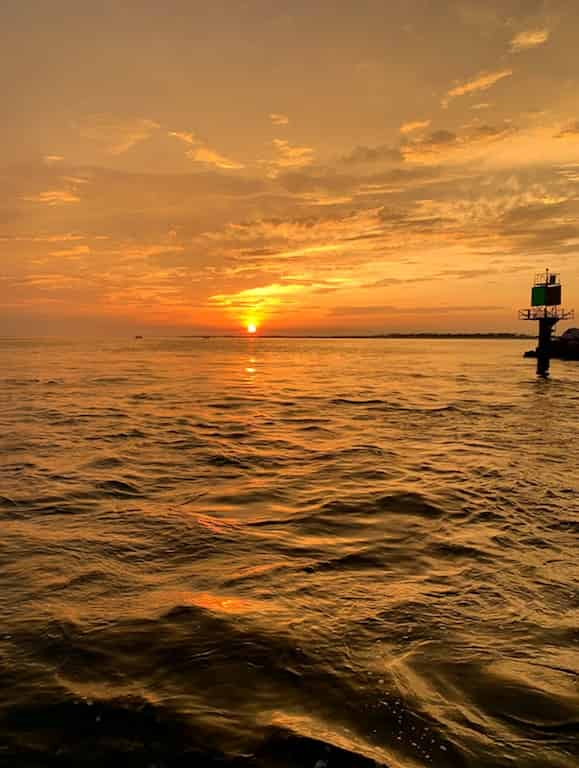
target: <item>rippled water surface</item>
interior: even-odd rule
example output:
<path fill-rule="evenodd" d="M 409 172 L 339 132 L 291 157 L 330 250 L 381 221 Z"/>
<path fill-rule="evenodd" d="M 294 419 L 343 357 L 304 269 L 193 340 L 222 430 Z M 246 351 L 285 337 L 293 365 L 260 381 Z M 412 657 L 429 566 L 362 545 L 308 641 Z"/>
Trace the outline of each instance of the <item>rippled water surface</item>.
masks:
<path fill-rule="evenodd" d="M 0 620 L 0 764 L 24 766 L 103 764 L 122 755 L 123 766 L 236 766 L 344 768 L 348 766 L 577 766 L 579 762 L 579 450 L 579 364 L 554 361 L 550 381 L 535 380 L 532 362 L 521 357 L 530 342 L 382 340 L 149 339 L 109 342 L 0 340 Z"/>

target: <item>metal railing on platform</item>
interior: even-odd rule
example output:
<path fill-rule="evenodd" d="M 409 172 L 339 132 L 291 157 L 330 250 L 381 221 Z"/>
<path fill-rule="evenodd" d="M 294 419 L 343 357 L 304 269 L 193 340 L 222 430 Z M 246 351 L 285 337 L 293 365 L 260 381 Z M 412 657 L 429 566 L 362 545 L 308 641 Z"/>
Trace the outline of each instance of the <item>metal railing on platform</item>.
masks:
<path fill-rule="evenodd" d="M 519 310 L 518 317 L 522 320 L 538 320 L 542 318 L 550 318 L 556 320 L 568 320 L 574 318 L 574 311 L 561 309 L 561 307 L 553 306 L 551 307 L 534 307 L 529 309 Z"/>

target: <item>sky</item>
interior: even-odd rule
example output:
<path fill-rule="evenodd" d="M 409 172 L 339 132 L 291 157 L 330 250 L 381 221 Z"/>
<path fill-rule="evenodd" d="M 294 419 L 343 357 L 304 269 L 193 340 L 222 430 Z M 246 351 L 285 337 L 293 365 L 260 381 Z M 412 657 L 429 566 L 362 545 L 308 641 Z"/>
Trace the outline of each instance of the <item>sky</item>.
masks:
<path fill-rule="evenodd" d="M 574 0 L 176 0 L 80 0 L 4 0 L 0 5 L 1 50 L 0 93 L 4 107 L 0 130 L 0 335 L 241 333 L 252 322 L 263 334 L 536 331 L 517 319 L 517 309 L 528 306 L 533 276 L 547 267 L 561 273 L 565 306 L 579 305 L 579 4 Z"/>

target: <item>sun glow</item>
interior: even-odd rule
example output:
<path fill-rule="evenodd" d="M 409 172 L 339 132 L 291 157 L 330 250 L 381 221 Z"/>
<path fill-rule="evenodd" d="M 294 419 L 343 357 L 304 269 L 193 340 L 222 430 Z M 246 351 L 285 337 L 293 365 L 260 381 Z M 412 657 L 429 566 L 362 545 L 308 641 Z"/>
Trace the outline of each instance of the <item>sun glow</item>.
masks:
<path fill-rule="evenodd" d="M 247 332 L 250 334 L 255 334 L 257 331 L 257 326 L 254 322 L 249 322 L 246 327 L 247 327 Z"/>

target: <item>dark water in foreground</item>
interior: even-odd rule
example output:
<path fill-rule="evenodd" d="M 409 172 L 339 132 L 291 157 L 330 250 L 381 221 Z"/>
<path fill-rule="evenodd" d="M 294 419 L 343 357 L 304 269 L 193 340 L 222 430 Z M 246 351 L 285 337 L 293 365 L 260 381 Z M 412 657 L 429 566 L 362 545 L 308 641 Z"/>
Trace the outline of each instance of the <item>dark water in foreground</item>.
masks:
<path fill-rule="evenodd" d="M 0 764 L 23 766 L 105 765 L 114 757 L 124 766 L 205 766 L 341 768 L 348 766 L 577 766 L 579 762 L 579 475 L 576 439 L 579 420 L 579 364 L 554 362 L 551 381 L 535 381 L 532 362 L 520 357 L 528 342 L 461 341 L 147 340 L 100 343 L 0 341 Z"/>

